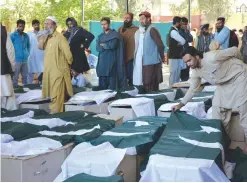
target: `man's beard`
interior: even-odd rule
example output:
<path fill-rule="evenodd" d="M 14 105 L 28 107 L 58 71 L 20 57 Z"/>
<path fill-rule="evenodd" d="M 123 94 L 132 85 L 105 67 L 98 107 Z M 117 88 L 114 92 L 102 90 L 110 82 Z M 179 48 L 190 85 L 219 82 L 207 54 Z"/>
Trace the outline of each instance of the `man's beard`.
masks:
<path fill-rule="evenodd" d="M 208 36 L 210 34 L 208 32 L 204 32 L 202 33 L 204 36 Z"/>
<path fill-rule="evenodd" d="M 132 22 L 133 21 L 129 22 L 124 21 L 124 27 L 127 28 L 131 27 L 132 26 Z"/>
<path fill-rule="evenodd" d="M 224 27 L 217 27 L 217 32 L 220 32 L 223 28 Z"/>
<path fill-rule="evenodd" d="M 23 33 L 24 31 L 25 30 L 21 30 L 17 29 L 17 30 L 19 33 Z"/>
<path fill-rule="evenodd" d="M 52 33 L 56 30 L 53 28 L 47 28 L 46 30 L 45 28 L 45 33 L 49 35 L 54 34 Z"/>

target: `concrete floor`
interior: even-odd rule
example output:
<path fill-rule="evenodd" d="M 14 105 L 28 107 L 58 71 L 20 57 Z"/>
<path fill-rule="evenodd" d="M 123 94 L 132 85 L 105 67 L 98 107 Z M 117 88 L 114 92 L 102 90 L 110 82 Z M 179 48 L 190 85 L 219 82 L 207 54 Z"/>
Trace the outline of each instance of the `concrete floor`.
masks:
<path fill-rule="evenodd" d="M 163 83 L 161 83 L 159 88 L 162 89 L 170 88 L 169 87 L 169 76 L 170 78 L 169 70 L 169 66 L 168 65 L 164 65 L 163 63 L 163 70 L 162 68 L 163 78 Z"/>

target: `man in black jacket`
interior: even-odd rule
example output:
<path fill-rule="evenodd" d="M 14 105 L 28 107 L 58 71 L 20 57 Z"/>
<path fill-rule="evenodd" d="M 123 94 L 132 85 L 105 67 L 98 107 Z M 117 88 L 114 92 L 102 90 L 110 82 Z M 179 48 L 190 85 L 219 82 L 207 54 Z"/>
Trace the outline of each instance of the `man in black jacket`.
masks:
<path fill-rule="evenodd" d="M 192 43 L 193 41 L 193 37 L 190 33 L 190 31 L 188 23 L 188 19 L 186 17 L 182 17 L 181 20 L 181 29 L 179 31 L 180 34 L 185 40 L 186 41 L 184 45 L 184 49 L 187 49 L 189 45 L 189 43 Z M 181 70 L 181 72 L 180 77 L 182 81 L 187 81 L 189 78 L 190 67 L 185 64 L 185 66 L 186 68 Z"/>
<path fill-rule="evenodd" d="M 186 42 L 184 38 L 179 34 L 179 30 L 181 26 L 181 18 L 179 17 L 174 17 L 173 20 L 173 25 L 170 30 L 169 35 L 169 52 L 168 50 L 169 58 L 169 64 L 170 76 L 169 85 L 171 88 L 173 84 L 179 82 L 180 80 L 180 76 L 181 70 L 186 68 L 186 66 L 183 61 L 182 57 L 183 47 Z"/>

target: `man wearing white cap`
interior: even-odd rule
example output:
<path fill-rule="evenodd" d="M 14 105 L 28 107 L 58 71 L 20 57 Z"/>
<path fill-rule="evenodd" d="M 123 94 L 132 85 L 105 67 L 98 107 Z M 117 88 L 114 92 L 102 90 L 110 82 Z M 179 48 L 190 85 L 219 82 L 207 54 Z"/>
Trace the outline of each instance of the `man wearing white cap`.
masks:
<path fill-rule="evenodd" d="M 63 105 L 69 97 L 73 95 L 72 88 L 70 73 L 70 66 L 72 63 L 72 55 L 70 51 L 69 45 L 64 36 L 56 31 L 57 23 L 55 17 L 50 16 L 46 18 L 45 25 L 45 35 L 39 36 L 39 48 L 45 50 L 44 63 L 44 67 L 42 92 L 43 98 L 50 97 L 51 99 L 51 106 L 50 104 L 51 113 L 63 112 L 64 108 Z"/>

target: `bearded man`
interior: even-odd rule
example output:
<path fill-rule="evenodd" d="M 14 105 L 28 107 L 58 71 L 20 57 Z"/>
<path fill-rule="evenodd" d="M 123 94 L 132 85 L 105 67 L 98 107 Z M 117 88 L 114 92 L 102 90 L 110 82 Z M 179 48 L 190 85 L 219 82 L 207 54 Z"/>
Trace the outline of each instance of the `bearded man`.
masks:
<path fill-rule="evenodd" d="M 39 41 L 39 48 L 45 50 L 44 63 L 43 83 L 42 88 L 42 94 L 43 98 L 47 98 L 47 97 L 51 98 L 51 102 L 50 107 L 52 113 L 64 112 L 64 103 L 68 100 L 69 96 L 73 96 L 72 88 L 70 72 L 70 66 L 72 63 L 72 56 L 69 45 L 65 37 L 60 33 L 56 32 L 57 22 L 55 17 L 50 16 L 46 18 L 45 25 L 45 35 L 38 37 Z"/>
<path fill-rule="evenodd" d="M 120 27 L 118 31 L 122 37 L 124 42 L 124 59 L 126 71 L 126 76 L 128 81 L 128 85 L 131 86 L 133 85 L 133 62 L 135 46 L 135 34 L 138 29 L 138 27 L 134 25 L 133 24 L 133 20 L 134 16 L 133 13 L 127 13 L 124 18 L 124 25 L 121 27 Z"/>

